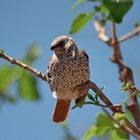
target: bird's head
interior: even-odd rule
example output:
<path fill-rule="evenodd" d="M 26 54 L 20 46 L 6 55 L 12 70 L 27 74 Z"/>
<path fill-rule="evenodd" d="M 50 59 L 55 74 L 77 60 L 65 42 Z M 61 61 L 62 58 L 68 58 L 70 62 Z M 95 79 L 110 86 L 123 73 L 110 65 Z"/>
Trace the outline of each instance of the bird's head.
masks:
<path fill-rule="evenodd" d="M 67 54 L 69 50 L 71 50 L 76 47 L 76 45 L 74 41 L 71 37 L 67 36 L 60 36 L 55 39 L 53 41 L 51 45 L 51 48 L 50 49 L 55 53 L 57 57 L 61 56 L 61 57 Z"/>

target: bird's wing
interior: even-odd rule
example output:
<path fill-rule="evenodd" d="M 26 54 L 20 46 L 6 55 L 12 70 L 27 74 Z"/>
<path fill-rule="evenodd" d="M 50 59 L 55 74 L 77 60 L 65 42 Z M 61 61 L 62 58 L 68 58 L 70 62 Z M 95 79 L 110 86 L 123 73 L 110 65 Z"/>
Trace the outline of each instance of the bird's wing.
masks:
<path fill-rule="evenodd" d="M 53 56 L 49 58 L 48 66 L 47 71 L 47 75 L 50 79 L 52 76 L 52 70 L 55 63 L 55 56 L 53 54 Z"/>
<path fill-rule="evenodd" d="M 47 75 L 50 79 L 51 78 L 51 74 L 52 62 L 52 57 L 50 58 L 49 59 L 47 70 Z"/>
<path fill-rule="evenodd" d="M 86 52 L 84 52 L 86 51 L 82 49 L 78 49 L 78 56 L 80 60 L 80 58 L 85 61 L 83 61 L 84 63 L 82 64 L 85 64 L 80 66 L 84 69 L 84 74 L 88 75 L 87 78 L 88 81 L 89 79 L 89 74 L 90 76 L 89 67 L 89 58 Z M 82 90 L 83 93 L 82 96 L 81 96 L 76 99 L 75 100 L 75 104 L 77 104 L 81 102 L 84 102 L 87 95 L 88 90 Z M 83 84 L 87 82 L 87 81 L 83 83 L 79 86 L 83 86 Z M 85 69 L 83 68 L 87 68 L 87 72 Z M 82 106 L 83 105 L 79 106 L 82 107 Z"/>
<path fill-rule="evenodd" d="M 53 54 L 53 56 L 49 58 L 48 66 L 47 71 L 47 75 L 50 79 L 49 85 L 52 92 L 53 92 L 53 86 L 51 85 L 51 81 L 53 68 L 55 64 L 55 56 Z"/>

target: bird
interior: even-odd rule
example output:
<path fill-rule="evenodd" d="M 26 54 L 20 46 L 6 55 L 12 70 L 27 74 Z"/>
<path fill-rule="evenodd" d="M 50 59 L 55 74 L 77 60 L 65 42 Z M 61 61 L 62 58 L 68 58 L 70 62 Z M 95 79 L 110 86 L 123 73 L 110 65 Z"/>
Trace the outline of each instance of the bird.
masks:
<path fill-rule="evenodd" d="M 67 117 L 69 111 L 71 100 L 75 100 L 75 104 L 76 104 L 85 100 L 88 90 L 83 88 L 83 85 L 89 81 L 90 77 L 89 62 L 89 58 L 86 52 L 82 49 L 78 48 L 75 42 L 71 37 L 64 35 L 62 35 L 53 40 L 51 44 L 50 50 L 52 50 L 54 54 L 50 57 L 47 70 L 47 75 L 49 78 L 49 86 L 52 92 L 53 97 L 57 98 L 56 99 L 56 104 L 54 110 L 52 114 L 52 121 L 56 123 L 59 123 L 65 121 Z"/>

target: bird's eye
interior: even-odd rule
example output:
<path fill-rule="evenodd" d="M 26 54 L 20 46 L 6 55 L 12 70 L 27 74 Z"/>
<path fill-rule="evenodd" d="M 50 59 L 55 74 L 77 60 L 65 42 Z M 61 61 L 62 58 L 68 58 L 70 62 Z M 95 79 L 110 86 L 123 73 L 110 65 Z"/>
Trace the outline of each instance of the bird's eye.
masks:
<path fill-rule="evenodd" d="M 60 46 L 61 46 L 65 45 L 65 41 L 61 41 L 57 44 Z"/>

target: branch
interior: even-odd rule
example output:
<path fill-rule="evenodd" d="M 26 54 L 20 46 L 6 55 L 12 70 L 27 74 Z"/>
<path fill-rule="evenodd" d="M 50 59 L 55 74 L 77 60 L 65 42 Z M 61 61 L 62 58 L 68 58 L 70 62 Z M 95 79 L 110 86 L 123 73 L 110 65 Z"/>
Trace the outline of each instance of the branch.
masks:
<path fill-rule="evenodd" d="M 111 115 L 109 113 L 105 108 L 102 108 L 105 113 L 119 126 L 122 130 L 130 134 L 139 140 L 140 138 L 140 130 L 138 129 L 134 126 L 132 126 L 134 125 L 130 123 L 132 122 L 130 122 L 125 118 L 122 119 L 125 121 L 126 125 L 123 125 L 119 122 Z"/>
<path fill-rule="evenodd" d="M 5 54 L 3 53 L 5 52 L 0 51 L 0 58 L 5 59 L 7 61 L 12 62 L 10 63 L 18 66 L 30 72 L 39 78 L 45 81 L 49 81 L 49 78 L 45 75 L 43 74 L 39 71 L 31 67 L 26 64 L 24 64 L 24 63 L 17 60 Z M 107 107 L 111 109 L 113 113 L 119 112 L 122 113 L 123 111 L 122 112 L 122 107 L 119 105 L 113 105 L 111 102 L 104 94 L 100 89 L 101 88 L 98 88 L 96 84 L 90 81 L 85 84 L 87 85 L 84 85 L 84 88 L 89 89 L 89 88 L 93 90 L 96 93 L 98 93 L 98 95 L 103 102 L 107 105 Z"/>
<path fill-rule="evenodd" d="M 105 27 L 101 25 L 97 18 L 96 19 L 94 23 L 95 28 L 98 34 L 98 37 L 105 43 L 112 48 L 113 52 L 113 54 L 111 60 L 113 63 L 117 64 L 119 71 L 119 78 L 121 82 L 132 82 L 134 85 L 134 82 L 132 70 L 123 63 L 123 60 L 120 49 L 119 41 L 122 41 L 120 42 L 127 40 L 127 39 L 132 37 L 139 33 L 140 33 L 140 26 L 135 29 L 135 30 L 130 33 L 126 35 L 125 35 L 119 39 L 118 39 L 116 35 L 116 30 L 115 25 L 113 22 L 111 27 L 112 35 L 112 39 L 107 41 L 101 36 L 108 36 L 104 33 L 106 32 L 101 32 Z M 140 112 L 139 105 L 137 99 L 137 97 L 132 95 L 131 90 L 129 93 L 129 101 L 128 108 L 132 114 L 134 118 L 136 124 L 140 129 Z M 99 27 L 101 28 L 98 28 Z"/>
<path fill-rule="evenodd" d="M 133 133 L 138 135 L 140 140 L 140 129 L 135 127 L 130 121 L 127 120 L 129 119 L 124 118 L 123 119 L 127 125 L 129 129 L 130 127 L 132 131 L 133 129 Z"/>
<path fill-rule="evenodd" d="M 105 26 L 104 26 L 101 24 L 100 23 L 97 17 L 94 21 L 94 26 L 97 33 L 99 39 L 105 43 L 109 45 L 111 45 L 111 38 L 110 37 L 106 35 L 105 30 Z M 140 34 L 140 26 L 137 27 L 133 30 L 130 32 L 129 32 L 122 36 L 118 38 L 118 43 L 121 43 L 131 38 Z"/>
<path fill-rule="evenodd" d="M 115 114 L 116 113 L 123 113 L 122 106 L 120 104 L 116 105 L 113 105 L 112 103 L 105 95 L 97 85 L 91 81 L 89 81 L 85 86 L 84 88 L 92 89 L 100 98 L 106 105 L 104 108 L 102 105 L 102 109 L 106 112 L 108 112 L 104 109 L 107 107 Z M 125 132 L 129 133 L 138 139 L 140 139 L 140 129 L 136 128 L 133 124 L 126 119 L 126 118 L 124 119 L 126 123 L 126 126 L 121 125 L 119 122 L 118 122 L 108 113 L 111 118 L 113 118 L 113 119 L 116 123 L 117 124 L 121 127 L 119 128 L 122 128 Z"/>
<path fill-rule="evenodd" d="M 111 45 L 113 52 L 112 59 L 111 57 L 112 62 L 118 64 L 118 65 L 121 70 L 124 66 L 125 68 L 125 66 L 122 61 L 122 57 L 119 44 L 117 39 L 116 32 L 115 23 L 110 24 L 113 26 L 111 26 L 112 36 Z"/>
<path fill-rule="evenodd" d="M 123 82 L 132 82 L 134 85 L 134 80 L 132 70 L 123 63 L 123 59 L 121 55 L 120 46 L 116 36 L 116 32 L 115 23 L 110 24 L 113 26 L 111 26 L 112 32 L 112 41 L 111 45 L 113 52 L 112 58 L 112 62 L 116 64 L 118 67 L 120 76 L 119 77 L 120 81 Z M 134 118 L 136 124 L 139 129 L 140 127 L 140 116 L 139 118 L 140 114 L 139 104 L 137 98 L 137 97 L 132 95 L 132 91 L 129 91 L 129 93 L 128 100 L 129 98 L 128 108 L 132 114 Z"/>
<path fill-rule="evenodd" d="M 110 44 L 110 40 L 111 41 L 110 37 L 108 37 L 105 33 L 106 29 L 105 31 L 105 26 L 99 23 L 98 19 L 96 18 L 94 21 L 94 26 L 97 33 L 99 39 L 105 43 L 108 44 Z"/>
<path fill-rule="evenodd" d="M 105 113 L 109 114 L 110 117 L 112 117 L 110 118 L 114 120 L 116 124 L 119 124 L 117 125 L 121 127 L 120 128 L 124 130 L 125 132 L 129 133 L 135 137 L 135 138 L 140 139 L 140 129 L 136 128 L 130 121 L 125 118 L 124 119 L 126 123 L 126 126 L 121 125 L 120 123 L 113 118 L 114 117 L 110 115 L 105 109 L 107 107 L 114 113 L 112 114 L 119 113 L 123 113 L 122 106 L 120 104 L 114 105 L 112 103 L 105 95 L 97 85 L 91 81 L 89 81 L 84 87 L 84 88 L 91 89 L 97 94 L 98 94 L 98 95 L 102 101 L 107 105 L 105 106 L 101 105 L 102 109 L 106 112 Z"/>
<path fill-rule="evenodd" d="M 113 105 L 111 101 L 110 101 L 96 84 L 91 81 L 88 81 L 87 83 L 83 85 L 84 87 L 84 88 L 88 89 L 92 89 L 100 98 L 106 105 L 106 106 L 99 104 L 99 106 L 106 107 L 107 107 L 114 113 L 118 113 L 116 112 L 123 113 L 122 108 L 122 106 L 118 104 L 119 105 Z M 3 53 L 4 52 L 0 50 L 0 58 L 5 59 L 7 61 L 11 62 L 11 64 L 14 64 L 30 72 L 39 78 L 45 81 L 49 81 L 49 77 L 47 77 L 47 76 L 43 74 L 39 71 L 21 62 Z M 128 125 L 130 126 L 133 124 Z"/>
<path fill-rule="evenodd" d="M 118 38 L 118 42 L 120 43 L 129 39 L 140 34 L 140 26 L 139 26 L 137 27 L 133 30 L 134 31 L 129 32 L 126 34 Z"/>
<path fill-rule="evenodd" d="M 2 51 L 0 51 L 0 58 L 4 59 L 10 62 L 12 63 L 10 64 L 14 64 L 30 72 L 41 79 L 45 81 L 48 81 L 48 77 L 47 76 L 43 74 L 39 71 L 25 64 L 24 63 L 17 60 L 13 58 L 8 56 L 9 55 L 4 54 L 4 52 Z"/>
<path fill-rule="evenodd" d="M 97 85 L 91 81 L 89 81 L 87 86 L 89 86 L 86 88 L 91 89 L 97 94 L 98 94 L 98 95 L 102 101 L 106 104 L 109 109 L 110 107 L 110 110 L 114 113 L 118 113 L 116 112 L 123 113 L 122 108 L 122 106 L 118 104 L 117 105 L 113 105 L 112 103 L 105 95 Z"/>

